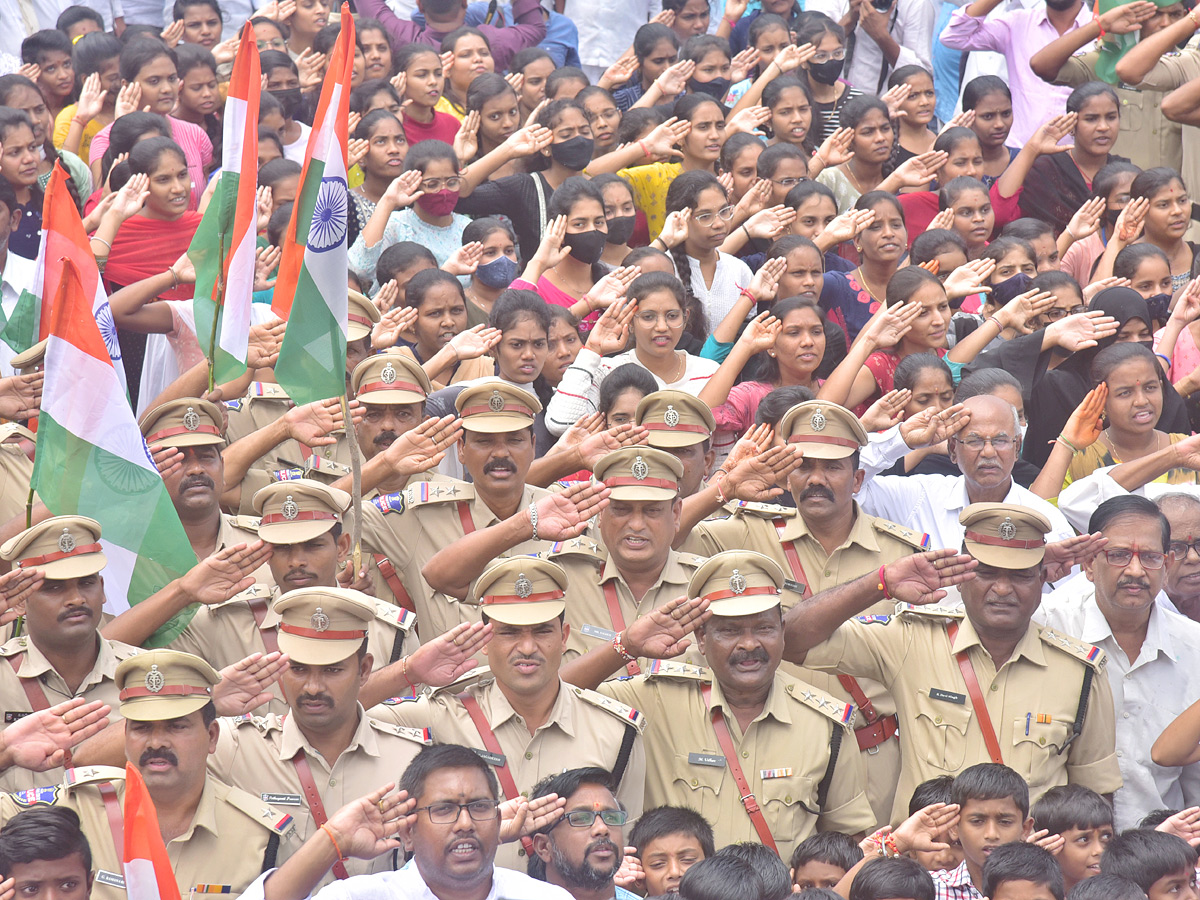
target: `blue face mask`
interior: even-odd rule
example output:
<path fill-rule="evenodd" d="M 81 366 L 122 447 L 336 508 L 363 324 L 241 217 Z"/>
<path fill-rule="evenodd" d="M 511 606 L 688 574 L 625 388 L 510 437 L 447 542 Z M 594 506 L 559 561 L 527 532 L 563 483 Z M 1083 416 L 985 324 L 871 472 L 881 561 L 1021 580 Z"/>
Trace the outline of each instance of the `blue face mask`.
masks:
<path fill-rule="evenodd" d="M 517 276 L 518 268 L 517 262 L 502 254 L 495 259 L 485 264 L 478 265 L 475 275 L 483 285 L 492 288 L 501 288 L 508 287 Z"/>

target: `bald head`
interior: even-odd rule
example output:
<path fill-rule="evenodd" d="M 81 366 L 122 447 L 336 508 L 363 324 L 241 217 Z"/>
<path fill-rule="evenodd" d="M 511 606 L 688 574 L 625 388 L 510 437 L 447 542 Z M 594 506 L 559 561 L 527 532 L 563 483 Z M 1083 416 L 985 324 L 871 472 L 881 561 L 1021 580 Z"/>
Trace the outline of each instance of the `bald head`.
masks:
<path fill-rule="evenodd" d="M 994 395 L 978 395 L 963 402 L 970 416 L 969 424 L 948 443 L 950 456 L 965 477 L 969 500 L 973 502 L 1002 500 L 1011 484 L 1011 474 L 1021 450 L 1021 433 L 1016 410 L 1010 403 Z"/>
<path fill-rule="evenodd" d="M 992 394 L 981 394 L 969 398 L 962 402 L 971 415 L 971 422 L 973 427 L 982 417 L 998 417 L 1002 423 L 1002 427 L 1007 428 L 1009 420 L 1012 425 L 1012 435 L 1020 434 L 1020 426 L 1018 412 L 1013 405 L 1000 397 Z"/>

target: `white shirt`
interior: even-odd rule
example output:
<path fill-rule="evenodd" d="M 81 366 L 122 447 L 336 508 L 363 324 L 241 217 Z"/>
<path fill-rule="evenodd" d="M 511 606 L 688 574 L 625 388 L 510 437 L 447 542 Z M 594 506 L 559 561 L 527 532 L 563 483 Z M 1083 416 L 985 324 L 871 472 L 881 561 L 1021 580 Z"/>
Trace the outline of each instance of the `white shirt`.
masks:
<path fill-rule="evenodd" d="M 566 0 L 563 13 L 574 22 L 578 29 L 578 50 L 582 64 L 606 68 L 614 63 L 631 44 L 638 28 L 661 11 L 661 0 Z"/>
<path fill-rule="evenodd" d="M 740 289 L 748 287 L 754 275 L 745 262 L 733 256 L 718 251 L 718 258 L 711 287 L 706 286 L 698 261 L 688 256 L 691 289 L 704 311 L 710 333 L 728 315 L 740 296 Z M 746 318 L 752 318 L 756 313 L 753 307 Z M 677 273 L 682 280 L 683 273 Z"/>
<path fill-rule="evenodd" d="M 857 88 L 867 94 L 876 94 L 882 72 L 886 91 L 886 76 L 894 69 L 909 65 L 919 65 L 932 72 L 932 43 L 936 12 L 931 0 L 897 0 L 892 12 L 888 14 L 889 33 L 900 47 L 895 66 L 887 65 L 882 50 L 860 25 L 855 27 L 853 55 L 843 74 L 844 78 Z M 807 0 L 803 9 L 823 13 L 839 23 L 849 10 L 849 0 Z"/>
<path fill-rule="evenodd" d="M 930 549 L 961 548 L 965 529 L 959 522 L 959 514 L 970 504 L 964 476 L 926 474 L 877 476 L 877 472 L 885 470 L 910 450 L 899 433 L 899 425 L 878 435 L 871 435 L 869 444 L 861 453 L 860 466 L 867 474 L 856 498 L 867 513 L 928 534 Z M 1048 544 L 1075 536 L 1075 532 L 1059 510 L 1045 500 L 1012 481 L 1003 502 L 1028 507 L 1046 516 L 1053 528 L 1045 537 Z"/>
<path fill-rule="evenodd" d="M 6 322 L 13 313 L 23 290 L 33 288 L 36 275 L 36 261 L 25 258 L 9 251 L 6 262 L 0 276 L 0 302 Z M 7 377 L 14 374 L 10 361 L 16 354 L 8 345 L 0 340 L 0 375 Z"/>
<path fill-rule="evenodd" d="M 222 40 L 237 37 L 242 25 L 257 13 L 255 12 L 266 4 L 267 0 L 219 0 L 222 20 Z M 175 0 L 165 0 L 163 8 L 163 19 L 165 25 L 173 22 Z"/>
<path fill-rule="evenodd" d="M 1114 816 L 1117 832 L 1134 826 L 1146 813 L 1159 808 L 1186 808 L 1200 802 L 1200 763 L 1185 767 L 1161 767 L 1152 762 L 1150 750 L 1157 736 L 1200 695 L 1200 625 L 1155 603 L 1151 608 L 1146 636 L 1136 660 L 1131 662 L 1115 640 L 1110 625 L 1096 603 L 1094 584 L 1078 581 L 1045 597 L 1036 619 L 1056 629 L 1102 648 L 1108 655 L 1106 670 L 1112 689 L 1116 715 L 1116 751 L 1124 784 L 1114 795 Z"/>
<path fill-rule="evenodd" d="M 296 121 L 301 130 L 299 137 L 294 142 L 283 144 L 284 156 L 285 158 L 303 165 L 311 127 L 302 122 Z"/>
<path fill-rule="evenodd" d="M 411 862 L 400 870 L 355 876 L 335 882 L 317 892 L 315 900 L 416 900 L 438 900 L 424 881 L 415 862 Z M 572 896 L 562 888 L 536 880 L 518 871 L 494 867 L 492 886 L 485 900 L 573 900 Z M 271 869 L 252 883 L 242 895 L 242 900 L 264 900 L 264 882 L 275 870 Z"/>
<path fill-rule="evenodd" d="M 1071 524 L 1082 533 L 1086 531 L 1092 512 L 1102 503 L 1111 498 L 1132 493 L 1153 500 L 1164 494 L 1175 493 L 1186 493 L 1195 496 L 1200 495 L 1200 486 L 1193 484 L 1171 484 L 1163 482 L 1151 482 L 1132 491 L 1127 491 L 1110 476 L 1116 465 L 1096 469 L 1087 476 L 1071 483 L 1060 494 L 1058 500 L 1059 509 Z"/>

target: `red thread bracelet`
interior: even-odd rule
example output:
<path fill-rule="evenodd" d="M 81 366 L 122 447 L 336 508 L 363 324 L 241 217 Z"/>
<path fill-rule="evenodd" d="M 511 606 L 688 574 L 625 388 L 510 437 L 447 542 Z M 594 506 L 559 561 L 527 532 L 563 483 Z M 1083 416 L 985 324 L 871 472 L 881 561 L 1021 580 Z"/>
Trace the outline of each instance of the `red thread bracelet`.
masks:
<path fill-rule="evenodd" d="M 877 587 L 884 595 L 884 599 L 891 600 L 892 598 L 886 584 L 885 575 L 885 566 L 881 566 L 878 571 L 878 577 L 879 583 Z"/>
<path fill-rule="evenodd" d="M 637 141 L 639 146 L 642 150 L 644 154 L 645 158 L 650 159 L 652 155 L 642 139 Z"/>

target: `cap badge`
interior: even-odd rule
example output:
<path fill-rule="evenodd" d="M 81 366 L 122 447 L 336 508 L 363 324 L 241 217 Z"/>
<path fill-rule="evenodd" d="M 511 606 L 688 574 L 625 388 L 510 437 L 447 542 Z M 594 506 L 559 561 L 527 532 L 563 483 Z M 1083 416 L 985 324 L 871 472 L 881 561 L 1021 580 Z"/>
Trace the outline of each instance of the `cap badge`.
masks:
<path fill-rule="evenodd" d="M 494 412 L 501 412 L 504 408 L 505 401 L 501 393 L 494 390 L 488 402 L 489 409 Z"/>
<path fill-rule="evenodd" d="M 320 632 L 326 631 L 330 626 L 330 620 L 328 615 L 324 613 L 321 607 L 317 608 L 310 618 L 310 624 L 313 630 Z"/>
<path fill-rule="evenodd" d="M 668 405 L 667 409 L 664 414 L 664 421 L 666 425 L 672 428 L 676 427 L 680 421 L 680 414 L 674 409 L 673 405 Z"/>
<path fill-rule="evenodd" d="M 1017 534 L 1017 529 L 1010 517 L 1006 517 L 1004 521 L 999 527 L 998 532 L 1000 537 L 1005 540 L 1012 540 L 1016 538 Z"/>
<path fill-rule="evenodd" d="M 827 424 L 827 420 L 822 411 L 819 408 L 812 416 L 810 420 L 810 425 L 813 430 L 817 432 L 823 431 Z"/>
<path fill-rule="evenodd" d="M 281 507 L 281 515 L 288 520 L 293 520 L 297 518 L 300 511 L 298 505 L 293 499 L 292 495 L 288 495 Z"/>
<path fill-rule="evenodd" d="M 200 417 L 192 407 L 188 407 L 183 418 L 183 424 L 185 429 L 190 432 L 196 431 L 200 425 Z"/>
<path fill-rule="evenodd" d="M 740 595 L 744 593 L 748 586 L 746 578 L 742 575 L 738 569 L 734 569 L 729 581 L 730 589 L 733 594 Z"/>
<path fill-rule="evenodd" d="M 522 599 L 528 598 L 533 592 L 533 586 L 531 581 L 524 573 L 520 573 L 515 582 L 515 591 L 517 596 Z"/>
<path fill-rule="evenodd" d="M 145 678 L 145 685 L 146 689 L 153 693 L 157 694 L 163 690 L 165 686 L 165 678 L 156 664 L 153 664 L 150 669 Z"/>
<path fill-rule="evenodd" d="M 632 464 L 631 469 L 631 474 L 636 480 L 641 481 L 645 479 L 649 476 L 649 466 L 644 460 L 642 456 L 638 455 Z"/>
<path fill-rule="evenodd" d="M 57 545 L 60 551 L 64 553 L 70 553 L 75 549 L 77 545 L 76 541 L 67 528 L 64 528 L 58 540 Z"/>
<path fill-rule="evenodd" d="M 380 376 L 381 380 L 384 384 L 391 385 L 396 381 L 397 373 L 393 366 L 390 362 L 385 365 Z"/>

